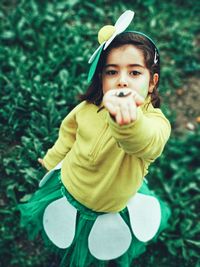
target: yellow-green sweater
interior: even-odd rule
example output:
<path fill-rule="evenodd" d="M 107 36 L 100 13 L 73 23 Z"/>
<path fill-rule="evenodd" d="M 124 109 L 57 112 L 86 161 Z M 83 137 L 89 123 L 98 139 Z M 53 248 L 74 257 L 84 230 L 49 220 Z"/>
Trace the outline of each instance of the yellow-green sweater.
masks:
<path fill-rule="evenodd" d="M 163 114 L 160 109 L 155 108 L 150 104 L 147 109 L 146 104 L 137 109 L 137 120 L 127 125 L 119 126 L 110 116 L 106 109 L 101 109 L 93 104 L 83 101 L 70 112 L 62 122 L 59 132 L 59 136 L 53 147 L 49 149 L 44 158 L 44 163 L 47 169 L 50 170 L 63 160 L 61 171 L 61 178 L 64 185 L 73 197 L 78 201 L 87 207 L 95 211 L 114 212 L 122 210 L 126 205 L 128 200 L 135 194 L 141 185 L 143 178 L 147 174 L 149 165 L 161 154 L 166 143 L 169 137 L 171 128 L 169 122 Z"/>

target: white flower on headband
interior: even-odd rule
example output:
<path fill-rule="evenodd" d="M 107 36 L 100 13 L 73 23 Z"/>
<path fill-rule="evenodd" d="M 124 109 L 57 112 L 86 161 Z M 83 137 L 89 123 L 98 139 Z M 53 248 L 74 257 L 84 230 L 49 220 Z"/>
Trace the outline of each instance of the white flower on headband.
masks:
<path fill-rule="evenodd" d="M 88 62 L 90 64 L 92 63 L 98 53 L 98 52 L 104 45 L 104 50 L 107 48 L 116 36 L 126 30 L 127 26 L 128 27 L 132 20 L 134 16 L 134 12 L 130 10 L 127 10 L 119 17 L 114 26 L 110 25 L 107 25 L 100 29 L 99 33 L 98 34 L 98 38 L 100 45 L 90 58 Z"/>

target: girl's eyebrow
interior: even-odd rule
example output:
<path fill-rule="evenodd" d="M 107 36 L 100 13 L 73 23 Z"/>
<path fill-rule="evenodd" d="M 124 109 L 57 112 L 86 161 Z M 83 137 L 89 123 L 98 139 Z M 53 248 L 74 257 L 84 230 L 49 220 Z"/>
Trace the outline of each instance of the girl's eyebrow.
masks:
<path fill-rule="evenodd" d="M 129 64 L 126 66 L 131 67 L 137 67 L 144 68 L 146 67 L 140 64 Z M 106 63 L 105 68 L 112 67 L 117 67 L 120 65 L 114 64 L 107 64 Z"/>

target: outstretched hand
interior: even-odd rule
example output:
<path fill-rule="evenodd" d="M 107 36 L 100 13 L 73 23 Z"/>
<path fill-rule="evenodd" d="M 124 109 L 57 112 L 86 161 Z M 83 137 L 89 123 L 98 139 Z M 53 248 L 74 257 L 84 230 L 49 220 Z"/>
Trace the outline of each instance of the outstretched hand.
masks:
<path fill-rule="evenodd" d="M 125 125 L 130 123 L 136 120 L 137 118 L 137 107 L 143 104 L 144 102 L 144 98 L 142 97 L 136 92 L 131 89 L 125 88 L 127 89 L 116 89 L 110 90 L 106 92 L 103 98 L 103 103 L 105 107 L 114 118 L 116 122 L 120 125 Z"/>

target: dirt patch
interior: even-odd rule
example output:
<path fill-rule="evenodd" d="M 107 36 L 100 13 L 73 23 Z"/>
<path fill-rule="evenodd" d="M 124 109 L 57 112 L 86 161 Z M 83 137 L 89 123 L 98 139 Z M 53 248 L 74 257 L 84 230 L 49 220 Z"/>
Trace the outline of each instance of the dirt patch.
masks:
<path fill-rule="evenodd" d="M 195 131 L 200 123 L 200 79 L 196 77 L 191 77 L 188 81 L 183 87 L 176 90 L 174 95 L 173 92 L 169 93 L 169 105 L 176 115 L 175 123 L 174 127 L 174 131 L 179 133 L 187 131 Z"/>

